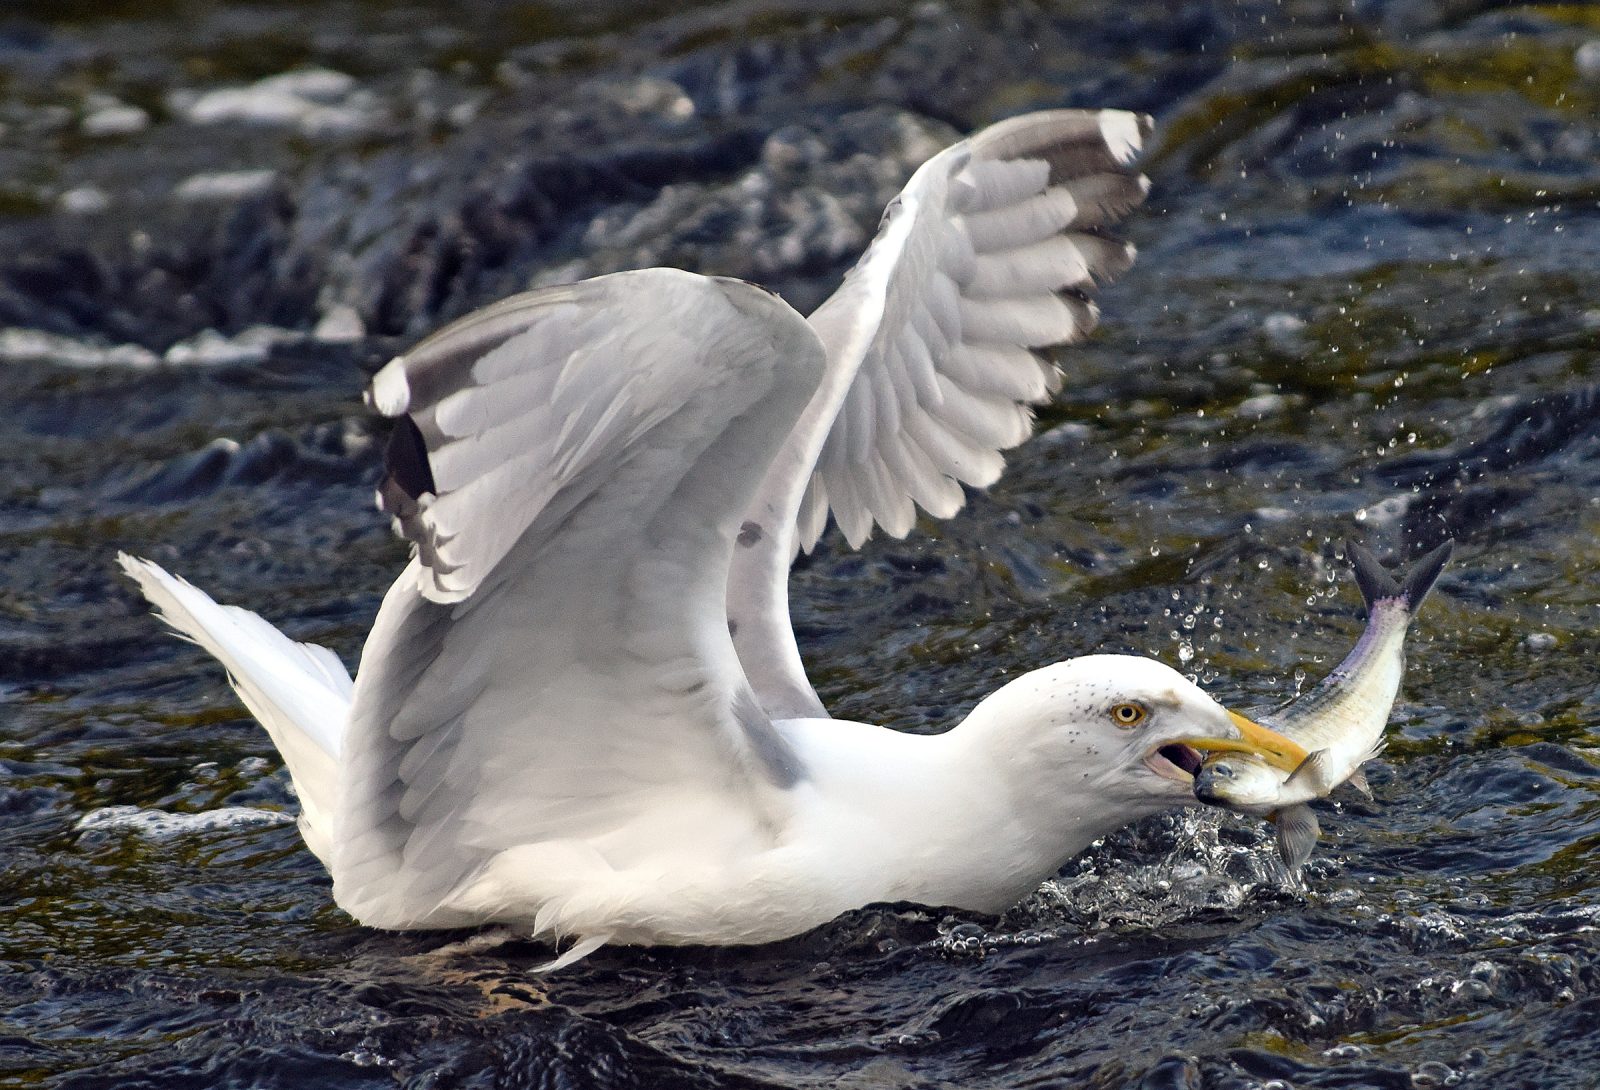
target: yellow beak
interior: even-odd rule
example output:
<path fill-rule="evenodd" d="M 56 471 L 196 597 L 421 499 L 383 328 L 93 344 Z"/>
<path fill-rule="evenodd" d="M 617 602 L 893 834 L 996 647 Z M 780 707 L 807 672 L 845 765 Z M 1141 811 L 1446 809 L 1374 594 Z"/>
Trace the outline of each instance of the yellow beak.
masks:
<path fill-rule="evenodd" d="M 1239 734 L 1239 739 L 1199 738 L 1185 739 L 1184 743 L 1196 749 L 1209 752 L 1237 752 L 1255 755 L 1274 767 L 1292 773 L 1308 757 L 1308 752 L 1298 743 L 1235 712 L 1229 710 L 1228 714 Z"/>

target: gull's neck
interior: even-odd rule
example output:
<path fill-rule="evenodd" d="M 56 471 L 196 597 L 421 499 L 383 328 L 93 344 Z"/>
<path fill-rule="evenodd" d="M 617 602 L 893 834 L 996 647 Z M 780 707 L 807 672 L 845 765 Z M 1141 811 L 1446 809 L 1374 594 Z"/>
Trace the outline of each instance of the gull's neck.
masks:
<path fill-rule="evenodd" d="M 827 864 L 839 879 L 841 863 L 853 863 L 856 902 L 905 900 L 997 913 L 1010 907 L 1096 839 L 1151 810 L 1148 803 L 1108 793 L 1111 787 L 1092 758 L 1065 769 L 1040 734 L 1017 716 L 1003 690 L 984 701 L 957 727 L 939 736 L 914 736 L 882 728 L 832 720 L 795 720 L 784 724 L 811 772 L 807 824 L 818 826 L 819 841 L 835 845 Z"/>
<path fill-rule="evenodd" d="M 1166 804 L 1125 788 L 1117 773 L 1121 763 L 1116 755 L 1063 730 L 1042 728 L 1034 708 L 1020 707 L 1015 687 L 993 693 L 948 734 L 951 764 L 977 784 L 976 768 L 985 769 L 983 789 L 998 805 L 987 837 L 980 832 L 971 847 L 979 855 L 991 853 L 990 844 L 1003 847 L 1016 871 L 1021 897 L 1096 840 L 1137 819 L 1164 808 Z"/>

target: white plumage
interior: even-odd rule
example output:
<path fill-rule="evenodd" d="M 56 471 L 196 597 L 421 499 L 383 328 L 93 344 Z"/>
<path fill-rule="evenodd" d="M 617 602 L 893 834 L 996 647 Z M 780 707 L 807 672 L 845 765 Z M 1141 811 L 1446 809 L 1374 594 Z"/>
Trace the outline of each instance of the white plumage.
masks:
<path fill-rule="evenodd" d="M 1060 378 L 1032 349 L 1078 340 L 1096 319 L 1084 293 L 1127 267 L 1132 250 L 1099 233 L 1142 199 L 1147 186 L 1129 167 L 1148 121 L 1112 112 L 1055 111 L 1007 120 L 939 154 L 917 171 L 845 284 L 809 320 L 753 285 L 657 268 L 519 295 L 467 316 L 393 361 L 372 380 L 368 404 L 397 421 L 379 501 L 415 552 L 382 604 L 353 686 L 329 651 L 289 641 L 256 616 L 222 605 L 144 560 L 121 561 L 170 624 L 217 656 L 283 755 L 302 799 L 305 839 L 333 874 L 335 900 L 362 923 L 391 929 L 500 924 L 576 941 L 565 961 L 605 943 L 754 942 L 791 935 L 868 901 L 908 899 L 998 912 L 1094 838 L 1144 813 L 1187 802 L 1195 748 L 1246 748 L 1286 762 L 1279 740 L 1223 710 L 1171 669 L 1146 660 L 1104 656 L 1048 666 L 1009 683 L 947 734 L 922 738 L 827 718 L 805 675 L 788 621 L 786 571 L 798 547 L 813 545 L 830 511 L 852 545 L 879 528 L 899 537 L 913 529 L 916 507 L 944 518 L 964 503 L 963 485 L 990 484 Z M 1113 716 L 1138 707 L 1135 726 Z"/>

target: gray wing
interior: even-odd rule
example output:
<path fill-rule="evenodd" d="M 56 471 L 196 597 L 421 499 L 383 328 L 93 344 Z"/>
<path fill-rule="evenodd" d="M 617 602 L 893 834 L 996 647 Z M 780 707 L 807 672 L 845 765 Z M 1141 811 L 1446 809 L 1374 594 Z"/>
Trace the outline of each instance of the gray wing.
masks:
<path fill-rule="evenodd" d="M 430 338 L 377 374 L 368 397 L 382 414 L 397 418 L 379 503 L 416 547 L 410 564 L 386 596 L 363 656 L 343 745 L 334 874 L 337 901 L 363 923 L 383 927 L 453 926 L 476 921 L 450 908 L 450 896 L 503 850 L 548 842 L 585 843 L 620 868 L 649 855 L 657 838 L 681 833 L 684 813 L 711 813 L 731 827 L 767 836 L 786 811 L 786 790 L 803 770 L 749 693 L 726 627 L 724 596 L 729 559 L 743 511 L 771 458 L 817 386 L 823 350 L 802 319 L 775 297 L 748 284 L 648 269 L 530 293 L 482 310 Z"/>
<path fill-rule="evenodd" d="M 878 526 L 895 538 L 910 532 L 918 509 L 947 518 L 964 505 L 963 485 L 988 486 L 1003 470 L 1001 451 L 1025 441 L 1031 431 L 1032 405 L 1044 402 L 1059 386 L 1060 374 L 1037 350 L 1080 340 L 1096 325 L 1098 312 L 1089 298 L 1097 286 L 1129 268 L 1134 250 L 1105 232 L 1145 198 L 1149 182 L 1130 167 L 1152 125 L 1148 118 L 1118 111 L 1061 110 L 1029 114 L 996 124 L 938 154 L 921 167 L 887 211 L 872 245 L 841 286 L 809 319 L 829 353 L 824 382 L 766 478 L 746 520 L 760 538 L 736 555 L 730 588 L 730 612 L 740 656 L 764 705 L 773 716 L 824 714 L 804 674 L 787 619 L 787 570 L 797 550 L 814 546 L 831 512 L 850 545 L 860 546 Z"/>

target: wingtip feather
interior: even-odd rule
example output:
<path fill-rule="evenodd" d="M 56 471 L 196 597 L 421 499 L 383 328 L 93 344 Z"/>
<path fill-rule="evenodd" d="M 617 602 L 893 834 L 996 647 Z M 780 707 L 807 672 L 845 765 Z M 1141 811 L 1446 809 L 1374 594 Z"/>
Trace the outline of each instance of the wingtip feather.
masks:
<path fill-rule="evenodd" d="M 1121 164 L 1131 163 L 1138 155 L 1143 146 L 1144 139 L 1153 129 L 1153 119 L 1148 115 L 1138 115 L 1130 112 L 1117 110 L 1102 110 L 1099 116 L 1100 132 L 1110 153 Z"/>
<path fill-rule="evenodd" d="M 365 393 L 364 399 L 369 408 L 386 417 L 393 417 L 404 413 L 409 407 L 411 394 L 405 370 L 405 356 L 397 356 L 374 376 Z"/>

